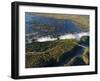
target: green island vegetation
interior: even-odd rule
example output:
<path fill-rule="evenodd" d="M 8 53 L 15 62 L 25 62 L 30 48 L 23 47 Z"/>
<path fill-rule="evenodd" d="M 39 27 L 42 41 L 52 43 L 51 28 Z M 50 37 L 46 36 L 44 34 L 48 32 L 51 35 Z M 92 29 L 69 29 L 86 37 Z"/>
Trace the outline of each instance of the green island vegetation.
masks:
<path fill-rule="evenodd" d="M 30 44 L 26 44 L 26 68 L 40 67 L 44 67 L 59 66 L 68 66 L 81 65 L 85 65 L 89 64 L 89 47 L 84 48 L 84 49 L 81 47 L 75 44 L 75 42 L 80 44 L 87 45 L 87 43 L 85 42 L 89 41 L 88 36 L 85 36 L 81 38 L 80 41 L 78 41 L 74 39 L 65 39 L 61 40 L 59 39 L 54 41 L 38 42 L 33 42 Z M 80 56 L 77 55 L 79 52 Z"/>

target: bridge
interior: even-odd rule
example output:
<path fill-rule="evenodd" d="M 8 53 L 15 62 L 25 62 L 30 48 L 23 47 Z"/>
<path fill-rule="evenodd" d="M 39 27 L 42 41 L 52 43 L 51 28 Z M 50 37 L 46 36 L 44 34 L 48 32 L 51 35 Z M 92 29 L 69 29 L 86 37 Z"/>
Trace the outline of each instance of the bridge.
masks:
<path fill-rule="evenodd" d="M 73 43 L 85 49 L 86 48 L 88 47 L 82 45 L 75 42 Z"/>

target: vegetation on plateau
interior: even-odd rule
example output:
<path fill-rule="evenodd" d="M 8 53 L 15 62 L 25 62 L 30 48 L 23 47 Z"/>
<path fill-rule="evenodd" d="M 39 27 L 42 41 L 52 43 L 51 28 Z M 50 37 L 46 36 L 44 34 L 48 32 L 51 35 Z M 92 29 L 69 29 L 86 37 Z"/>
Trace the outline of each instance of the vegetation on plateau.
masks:
<path fill-rule="evenodd" d="M 79 42 L 78 41 L 74 39 L 70 39 L 58 40 L 54 41 L 40 42 L 33 42 L 30 44 L 26 44 L 26 68 L 39 67 L 44 67 L 59 66 L 69 66 L 80 65 L 84 65 L 89 64 L 89 47 L 87 45 L 88 41 L 87 43 L 88 39 L 89 41 L 88 37 L 85 36 L 81 38 Z M 88 47 L 84 48 L 83 48 L 75 44 L 74 42 L 79 43 Z"/>

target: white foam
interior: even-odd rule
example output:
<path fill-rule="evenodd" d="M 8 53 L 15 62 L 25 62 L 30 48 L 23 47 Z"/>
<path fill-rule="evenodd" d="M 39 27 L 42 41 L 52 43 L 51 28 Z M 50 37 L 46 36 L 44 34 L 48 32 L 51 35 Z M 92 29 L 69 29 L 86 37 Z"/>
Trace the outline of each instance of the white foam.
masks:
<path fill-rule="evenodd" d="M 89 32 L 83 32 L 79 33 L 71 34 L 67 34 L 60 36 L 59 35 L 59 39 L 74 39 L 81 40 L 79 39 L 83 36 L 89 36 Z M 42 38 L 38 38 L 37 41 L 39 42 L 52 41 L 57 40 L 57 38 L 45 37 L 40 37 Z"/>

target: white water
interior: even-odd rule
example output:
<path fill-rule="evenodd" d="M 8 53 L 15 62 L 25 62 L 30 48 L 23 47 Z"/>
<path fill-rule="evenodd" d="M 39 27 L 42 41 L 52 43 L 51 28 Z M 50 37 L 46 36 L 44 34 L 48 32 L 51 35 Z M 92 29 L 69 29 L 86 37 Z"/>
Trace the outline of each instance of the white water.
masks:
<path fill-rule="evenodd" d="M 79 33 L 73 34 L 68 34 L 60 36 L 59 35 L 59 39 L 74 39 L 81 40 L 79 39 L 83 36 L 89 36 L 89 32 L 83 32 Z M 57 40 L 57 38 L 45 37 L 40 37 L 42 38 L 38 38 L 37 41 L 39 42 L 52 41 Z"/>
<path fill-rule="evenodd" d="M 51 41 L 57 40 L 57 38 L 45 37 L 40 37 L 42 38 L 38 38 L 37 41 L 40 42 Z"/>

